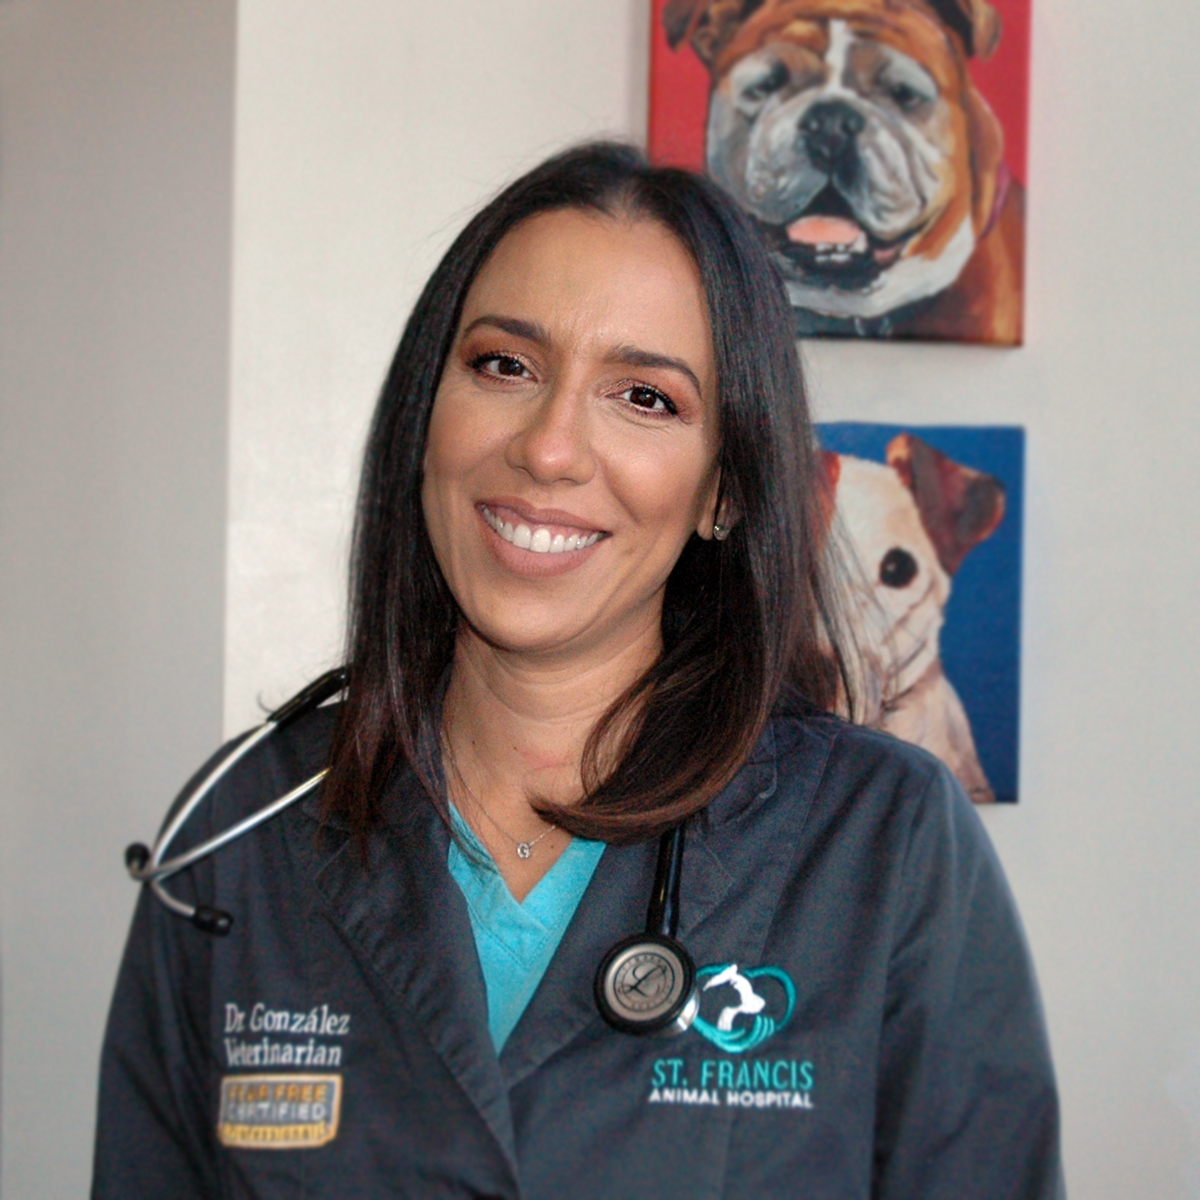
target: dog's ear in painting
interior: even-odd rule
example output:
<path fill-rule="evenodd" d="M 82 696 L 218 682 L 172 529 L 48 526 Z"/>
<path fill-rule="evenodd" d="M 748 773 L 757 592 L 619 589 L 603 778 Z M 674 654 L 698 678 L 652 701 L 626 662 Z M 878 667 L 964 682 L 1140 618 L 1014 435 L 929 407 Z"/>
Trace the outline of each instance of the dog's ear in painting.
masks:
<path fill-rule="evenodd" d="M 674 50 L 689 36 L 701 60 L 709 66 L 736 30 L 766 0 L 668 0 L 663 11 L 662 19 L 669 46 Z M 926 0 L 940 21 L 959 38 L 967 57 L 988 58 L 996 49 L 1002 33 L 1000 16 L 987 0 Z"/>
<path fill-rule="evenodd" d="M 674 49 L 686 39 L 690 39 L 697 55 L 705 65 L 711 67 L 721 50 L 731 39 L 739 27 L 751 14 L 762 6 L 764 0 L 668 0 L 663 12 L 663 23 L 669 46 Z"/>
<path fill-rule="evenodd" d="M 995 50 L 1001 38 L 1002 22 L 996 10 L 985 0 L 929 0 L 930 5 L 944 24 L 960 38 L 967 56 L 987 59 Z"/>
<path fill-rule="evenodd" d="M 912 434 L 905 433 L 897 436 L 887 445 L 886 458 L 913 495 L 924 525 L 944 570 L 953 576 L 970 550 L 991 535 L 1003 519 L 1005 508 L 1004 486 L 994 477 L 957 463 Z"/>
<path fill-rule="evenodd" d="M 973 215 L 977 239 L 984 236 L 1000 202 L 1006 198 L 998 192 L 1005 152 L 1004 132 L 1000 123 L 980 93 L 968 88 L 964 95 L 964 105 L 968 121 L 974 180 Z M 994 8 L 984 0 L 930 0 L 930 4 L 943 24 L 962 41 L 965 56 L 986 59 L 993 54 L 1001 39 L 1002 23 Z"/>
<path fill-rule="evenodd" d="M 832 524 L 836 505 L 836 492 L 841 470 L 841 455 L 821 449 L 818 453 L 818 465 L 822 476 L 817 481 L 820 491 L 818 504 L 822 523 L 822 534 L 827 534 Z"/>

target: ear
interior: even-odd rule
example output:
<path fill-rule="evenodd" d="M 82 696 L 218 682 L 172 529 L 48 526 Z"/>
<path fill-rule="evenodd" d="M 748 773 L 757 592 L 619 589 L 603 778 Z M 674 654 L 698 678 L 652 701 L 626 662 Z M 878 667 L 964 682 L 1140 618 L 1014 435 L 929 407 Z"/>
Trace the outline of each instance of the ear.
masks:
<path fill-rule="evenodd" d="M 837 453 L 822 450 L 818 452 L 818 464 L 824 479 L 818 479 L 818 486 L 822 485 L 818 500 L 819 512 L 822 524 L 822 534 L 827 534 L 832 524 L 836 505 L 836 494 L 841 468 L 841 458 Z"/>
<path fill-rule="evenodd" d="M 728 531 L 740 521 L 741 515 L 740 509 L 733 497 L 721 489 L 721 474 L 719 468 L 714 474 L 706 501 L 702 509 L 695 531 L 703 540 L 711 540 L 714 536 L 714 525 L 719 525 Z"/>
<path fill-rule="evenodd" d="M 1002 125 L 964 71 L 963 100 L 967 118 L 973 183 L 972 218 L 977 239 L 985 234 L 994 220 L 997 203 L 1004 200 L 1002 177 L 1004 153 L 1004 137 Z M 961 41 L 965 55 L 986 59 L 995 51 L 1001 37 L 1002 25 L 999 15 L 987 0 L 926 0 L 938 18 Z"/>
<path fill-rule="evenodd" d="M 705 9 L 709 7 L 711 0 L 668 0 L 662 15 L 663 24 L 669 47 L 674 50 L 692 31 Z"/>
<path fill-rule="evenodd" d="M 911 434 L 901 434 L 892 440 L 886 451 L 886 460 L 913 494 L 924 526 L 937 552 L 941 564 L 949 575 L 956 573 L 967 553 L 993 533 L 1005 514 L 1004 486 L 994 477 L 959 464 Z"/>
<path fill-rule="evenodd" d="M 674 49 L 687 37 L 690 41 L 697 55 L 706 66 L 711 67 L 720 52 L 732 39 L 738 28 L 746 18 L 763 4 L 764 0 L 668 0 L 663 12 L 663 23 L 669 45 Z"/>
<path fill-rule="evenodd" d="M 974 187 L 972 214 L 976 236 L 980 237 L 988 229 L 998 202 L 1003 202 L 1004 155 L 1005 151 L 1003 128 L 983 96 L 968 82 L 964 94 L 964 106 L 967 118 L 970 143 L 971 165 Z"/>
<path fill-rule="evenodd" d="M 995 51 L 1002 33 L 1002 22 L 997 12 L 987 0 L 928 0 L 940 19 L 962 40 L 966 55 L 986 59 Z"/>

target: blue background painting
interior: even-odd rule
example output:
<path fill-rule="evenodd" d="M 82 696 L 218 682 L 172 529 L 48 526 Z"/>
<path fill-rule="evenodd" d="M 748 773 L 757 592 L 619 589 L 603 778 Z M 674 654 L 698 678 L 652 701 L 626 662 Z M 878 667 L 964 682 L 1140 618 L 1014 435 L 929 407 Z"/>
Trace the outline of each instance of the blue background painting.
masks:
<path fill-rule="evenodd" d="M 959 463 L 995 476 L 1006 489 L 1006 508 L 1003 520 L 991 537 L 969 552 L 954 578 L 941 639 L 941 652 L 946 674 L 966 708 L 982 766 L 998 801 L 1015 801 L 1018 795 L 1020 624 L 1025 430 L 1018 427 L 919 426 L 852 423 L 819 424 L 817 432 L 824 449 L 883 463 L 887 444 L 899 433 L 910 432 Z"/>

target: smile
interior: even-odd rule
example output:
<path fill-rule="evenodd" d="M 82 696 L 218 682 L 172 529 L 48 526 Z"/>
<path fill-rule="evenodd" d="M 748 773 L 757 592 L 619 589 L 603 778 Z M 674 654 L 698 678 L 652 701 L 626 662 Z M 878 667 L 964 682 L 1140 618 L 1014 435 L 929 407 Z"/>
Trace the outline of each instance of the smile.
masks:
<path fill-rule="evenodd" d="M 523 522 L 514 523 L 505 521 L 485 505 L 480 505 L 479 510 L 485 522 L 505 541 L 518 548 L 540 554 L 560 554 L 587 548 L 599 541 L 605 535 L 600 531 L 564 534 L 542 525 L 531 526 Z"/>

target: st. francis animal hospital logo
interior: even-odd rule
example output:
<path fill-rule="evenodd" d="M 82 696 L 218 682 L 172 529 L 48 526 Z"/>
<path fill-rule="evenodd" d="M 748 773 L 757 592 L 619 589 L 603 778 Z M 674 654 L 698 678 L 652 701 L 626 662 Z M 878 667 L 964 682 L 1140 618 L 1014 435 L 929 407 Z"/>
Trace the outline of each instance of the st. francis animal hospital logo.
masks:
<path fill-rule="evenodd" d="M 784 970 L 771 966 L 742 970 L 734 963 L 702 967 L 696 974 L 702 1008 L 692 1028 L 724 1055 L 692 1061 L 682 1058 L 657 1059 L 652 1065 L 650 1103 L 739 1107 L 757 1109 L 809 1109 L 813 1108 L 814 1068 L 812 1062 L 780 1057 L 749 1056 L 788 1024 L 796 1006 L 795 986 Z"/>
<path fill-rule="evenodd" d="M 795 988 L 787 974 L 777 967 L 767 966 L 740 972 L 736 964 L 702 967 L 697 973 L 697 984 L 701 994 L 701 1011 L 694 1023 L 695 1029 L 720 1050 L 735 1054 L 747 1053 L 762 1044 L 790 1020 L 795 1006 Z M 714 1025 L 704 1018 L 707 1010 L 712 1016 L 716 1004 L 706 1003 L 710 992 L 721 1005 Z M 768 998 L 773 990 L 782 990 L 783 1007 L 769 1003 Z M 778 989 L 764 989 L 766 996 L 755 989 L 765 981 L 774 982 Z"/>

